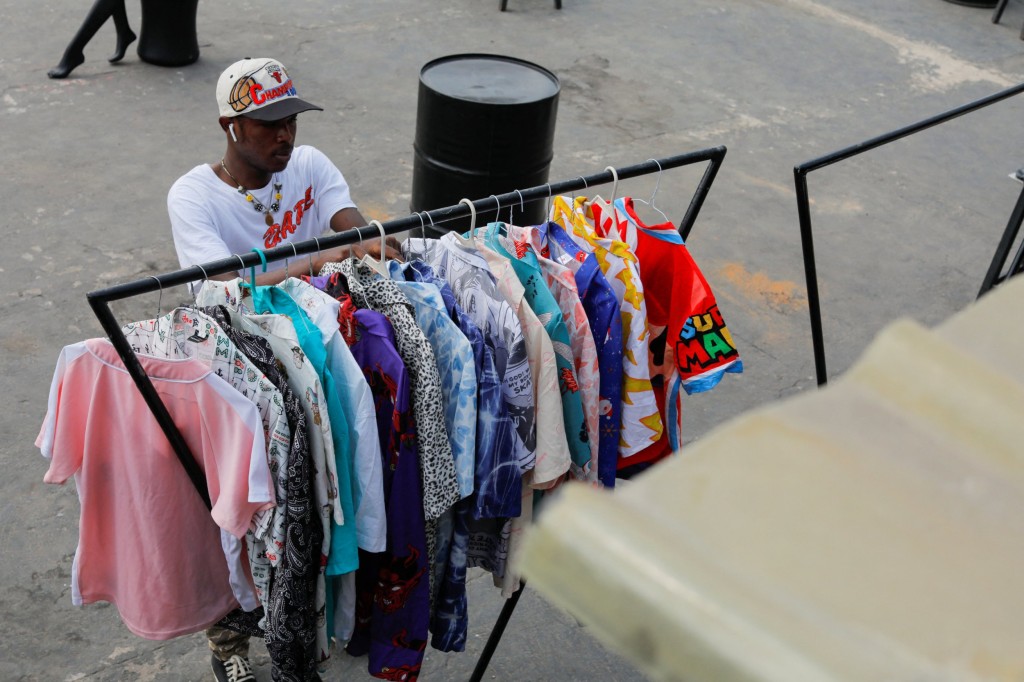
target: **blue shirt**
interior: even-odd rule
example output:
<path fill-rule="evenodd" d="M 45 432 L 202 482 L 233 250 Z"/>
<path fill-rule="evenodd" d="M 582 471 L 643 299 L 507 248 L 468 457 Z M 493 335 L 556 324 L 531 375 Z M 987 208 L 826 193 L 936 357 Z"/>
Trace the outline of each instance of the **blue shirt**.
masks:
<path fill-rule="evenodd" d="M 545 237 L 551 259 L 566 265 L 575 260 L 572 266 L 581 301 L 590 323 L 599 359 L 600 373 L 600 429 L 598 467 L 598 477 L 603 486 L 613 487 L 615 483 L 621 422 L 622 354 L 623 345 L 620 307 L 615 293 L 605 278 L 594 254 L 584 251 L 558 223 L 550 222 L 538 226 L 538 231 Z"/>
<path fill-rule="evenodd" d="M 473 493 L 474 483 L 477 410 L 476 402 L 477 382 L 473 351 L 470 343 L 449 316 L 436 286 L 429 283 L 405 281 L 400 264 L 391 260 L 389 264 L 394 282 L 413 305 L 416 322 L 433 349 L 441 384 L 441 395 L 444 406 L 445 423 L 454 460 L 460 495 L 463 499 Z"/>
<path fill-rule="evenodd" d="M 481 330 L 462 309 L 448 283 L 438 277 L 431 267 L 422 261 L 417 260 L 399 267 L 407 280 L 429 283 L 437 286 L 447 312 L 471 344 L 475 360 L 478 392 L 477 399 L 475 497 L 472 513 L 474 518 L 497 518 L 518 516 L 521 511 L 521 493 L 522 481 L 516 457 L 516 432 L 505 402 L 492 348 L 487 344 Z"/>

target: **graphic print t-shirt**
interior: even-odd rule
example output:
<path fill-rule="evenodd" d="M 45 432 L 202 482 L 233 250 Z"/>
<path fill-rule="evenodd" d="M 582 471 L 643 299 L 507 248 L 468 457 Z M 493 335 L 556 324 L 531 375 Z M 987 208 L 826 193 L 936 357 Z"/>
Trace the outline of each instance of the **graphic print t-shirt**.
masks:
<path fill-rule="evenodd" d="M 273 214 L 274 224 L 267 227 L 263 213 L 255 210 L 242 194 L 219 178 L 208 163 L 197 166 L 176 181 L 168 193 L 167 201 L 175 247 L 182 268 L 248 252 L 254 248 L 264 249 L 317 237 L 329 228 L 330 219 L 337 211 L 354 206 L 348 184 L 339 170 L 323 153 L 311 146 L 296 146 L 286 170 L 275 175 L 264 188 L 247 188 L 265 207 L 271 204 L 275 182 L 281 184 L 280 210 Z M 268 263 L 268 271 L 284 268 L 285 260 Z"/>

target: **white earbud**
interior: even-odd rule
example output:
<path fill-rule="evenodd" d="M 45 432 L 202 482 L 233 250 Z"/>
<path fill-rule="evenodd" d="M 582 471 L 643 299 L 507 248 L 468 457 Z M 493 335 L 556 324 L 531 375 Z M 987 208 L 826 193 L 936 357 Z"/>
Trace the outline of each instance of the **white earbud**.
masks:
<path fill-rule="evenodd" d="M 228 127 L 229 132 L 231 137 L 233 141 L 237 143 L 238 141 L 233 127 L 233 123 L 231 123 Z"/>

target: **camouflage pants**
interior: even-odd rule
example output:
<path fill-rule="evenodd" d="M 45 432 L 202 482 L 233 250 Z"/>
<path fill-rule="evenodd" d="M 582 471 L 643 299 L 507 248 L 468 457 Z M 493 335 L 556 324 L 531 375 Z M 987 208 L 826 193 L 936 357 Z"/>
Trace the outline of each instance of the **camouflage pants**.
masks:
<path fill-rule="evenodd" d="M 220 627 L 212 626 L 205 631 L 210 649 L 219 660 L 226 661 L 233 655 L 238 655 L 248 659 L 249 647 L 249 635 Z"/>

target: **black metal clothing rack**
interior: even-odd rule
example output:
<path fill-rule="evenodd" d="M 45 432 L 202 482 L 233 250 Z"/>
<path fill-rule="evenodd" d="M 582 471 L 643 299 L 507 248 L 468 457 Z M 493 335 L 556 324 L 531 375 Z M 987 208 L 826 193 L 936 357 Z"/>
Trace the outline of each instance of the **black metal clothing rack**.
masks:
<path fill-rule="evenodd" d="M 813 349 L 817 382 L 820 387 L 828 382 L 822 323 L 807 180 L 809 173 L 850 158 L 1017 95 L 1024 92 L 1024 82 L 975 101 L 805 162 L 794 167 L 794 178 L 810 318 Z M 1005 262 L 1024 215 L 1024 190 L 1021 195 L 982 286 L 979 296 L 1000 281 L 1024 269 L 1024 257 L 1020 253 L 1011 265 L 1009 273 L 1003 277 L 999 277 L 999 269 Z"/>
<path fill-rule="evenodd" d="M 242 254 L 192 267 L 128 282 L 88 293 L 86 299 L 131 376 L 207 508 L 212 506 L 203 475 L 189 448 L 130 346 L 110 308 L 109 303 L 219 275 L 260 264 L 299 256 L 381 237 L 377 227 L 365 226 L 328 236 L 276 247 L 265 251 Z M 548 199 L 556 195 L 699 163 L 709 162 L 678 228 L 683 240 L 687 238 L 726 154 L 724 145 L 658 159 L 649 159 L 641 163 L 616 169 L 608 167 L 603 172 L 473 200 L 474 210 L 491 210 L 497 205 L 502 208 Z M 465 203 L 413 214 L 382 223 L 385 235 L 390 235 L 471 216 L 472 211 Z M 481 679 L 522 591 L 521 587 L 506 603 L 473 673 L 472 681 Z"/>

